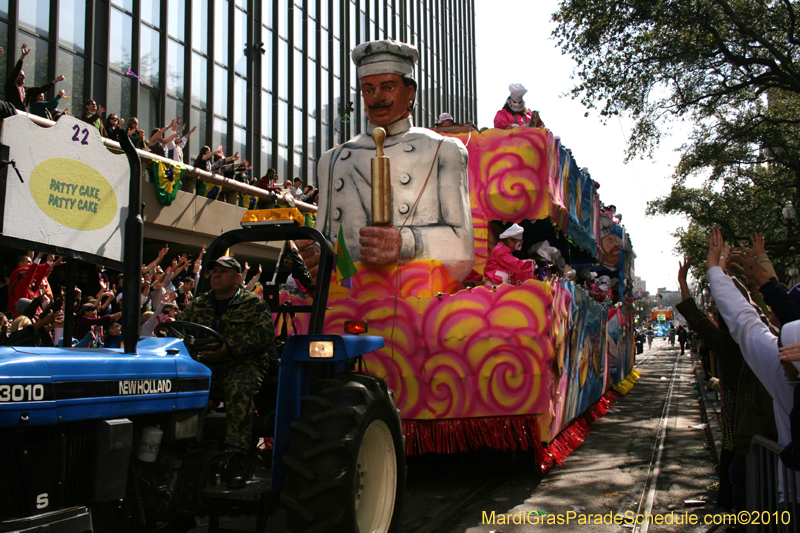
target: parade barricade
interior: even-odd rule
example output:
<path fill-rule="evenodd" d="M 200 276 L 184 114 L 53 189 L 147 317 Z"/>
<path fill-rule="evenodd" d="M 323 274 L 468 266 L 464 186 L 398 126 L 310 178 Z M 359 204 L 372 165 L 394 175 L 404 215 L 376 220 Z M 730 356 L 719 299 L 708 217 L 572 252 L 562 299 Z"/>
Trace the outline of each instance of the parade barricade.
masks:
<path fill-rule="evenodd" d="M 747 532 L 792 533 L 800 532 L 800 527 L 796 520 L 798 516 L 797 485 L 797 474 L 782 463 L 778 458 L 783 448 L 778 443 L 757 434 L 752 439 L 746 465 L 747 477 L 747 508 L 750 523 L 747 527 Z"/>

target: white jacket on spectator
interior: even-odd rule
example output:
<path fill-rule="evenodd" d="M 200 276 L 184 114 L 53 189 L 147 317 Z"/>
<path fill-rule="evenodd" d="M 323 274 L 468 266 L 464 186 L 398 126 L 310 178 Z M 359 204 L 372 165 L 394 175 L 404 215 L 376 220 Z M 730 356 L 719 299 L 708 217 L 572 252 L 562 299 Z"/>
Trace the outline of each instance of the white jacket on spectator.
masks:
<path fill-rule="evenodd" d="M 773 407 L 780 445 L 785 448 L 791 441 L 790 413 L 793 407 L 793 387 L 788 381 L 778 356 L 778 339 L 762 321 L 760 316 L 740 292 L 729 276 L 724 273 L 720 267 L 716 266 L 709 269 L 707 273 L 710 283 L 710 288 L 718 308 L 734 339 L 740 346 L 744 359 L 773 398 Z M 782 492 L 782 478 L 779 483 Z M 799 487 L 800 479 L 796 474 Z"/>

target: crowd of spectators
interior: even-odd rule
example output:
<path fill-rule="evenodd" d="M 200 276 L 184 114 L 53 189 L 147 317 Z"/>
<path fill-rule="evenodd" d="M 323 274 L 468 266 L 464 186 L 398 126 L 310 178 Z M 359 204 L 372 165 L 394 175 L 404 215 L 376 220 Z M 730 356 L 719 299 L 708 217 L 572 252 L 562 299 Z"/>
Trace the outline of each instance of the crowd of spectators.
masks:
<path fill-rule="evenodd" d="M 0 301 L 7 302 L 6 310 L 0 314 L 0 346 L 62 346 L 66 287 L 51 288 L 48 279 L 55 268 L 64 263 L 64 259 L 31 252 L 17 257 L 17 265 L 0 286 Z M 191 260 L 184 254 L 173 258 L 166 267 L 162 266 L 169 253 L 169 246 L 162 248 L 150 263 L 142 266 L 141 293 L 137 295 L 141 302 L 142 335 L 149 336 L 160 322 L 179 319 L 181 313 L 194 299 L 194 289 L 198 284 L 205 247 L 201 249 L 195 261 Z M 102 267 L 97 268 L 97 293 L 84 295 L 92 287 L 73 287 L 74 294 L 72 346 L 118 348 L 122 347 L 122 331 L 120 322 L 122 306 L 122 274 L 110 274 Z M 260 264 L 257 272 L 247 283 L 248 290 L 255 290 L 262 271 Z M 247 278 L 249 266 L 246 262 L 243 280 Z"/>
<path fill-rule="evenodd" d="M 800 470 L 800 390 L 797 386 L 800 355 L 800 286 L 790 288 L 780 282 L 766 251 L 766 240 L 759 234 L 751 235 L 749 244 L 733 249 L 725 243 L 720 230 L 715 230 L 709 238 L 705 267 L 713 302 L 705 311 L 693 299 L 687 280 L 691 260 L 687 257 L 680 263 L 678 276 L 682 299 L 677 309 L 687 321 L 690 330 L 676 332 L 680 345 L 688 341 L 693 351 L 697 350 L 709 384 L 709 393 L 720 398 L 723 449 L 720 458 L 720 486 L 719 503 L 728 508 L 745 509 L 747 493 L 746 463 L 753 437 L 760 435 L 777 442 L 783 449 L 781 460 L 789 469 Z M 786 480 L 780 475 L 779 486 L 783 487 Z"/>
<path fill-rule="evenodd" d="M 270 169 L 261 179 L 252 176 L 253 166 L 246 160 L 240 161 L 239 153 L 225 157 L 222 145 L 215 150 L 203 145 L 193 164 L 195 168 L 267 191 L 270 198 L 255 200 L 249 205 L 245 205 L 236 191 L 201 182 L 194 173 L 183 174 L 182 190 L 214 199 L 226 200 L 231 203 L 251 208 L 282 207 L 294 207 L 297 201 L 316 205 L 317 189 L 310 185 L 303 186 L 303 180 L 298 177 L 278 188 L 274 169 Z M 95 127 L 103 137 L 111 137 L 117 129 L 126 131 L 135 148 L 181 163 L 185 161 L 184 151 L 190 136 L 197 130 L 196 125 L 186 132 L 187 126 L 180 116 L 173 119 L 164 127 L 153 127 L 148 137 L 136 117 L 124 118 L 113 112 L 107 115 L 104 105 L 91 98 L 86 101 L 79 118 Z M 6 103 L 0 110 L 0 119 L 15 114 L 15 110 L 27 112 L 54 121 L 69 113 L 69 108 L 59 109 L 63 101 L 71 97 L 62 89 L 49 101 L 45 95 L 54 88 L 57 83 L 65 79 L 62 74 L 44 85 L 34 87 L 25 85 L 26 77 L 23 70 L 24 60 L 31 50 L 26 44 L 22 44 L 20 57 L 5 84 Z M 0 54 L 5 53 L 0 46 Z"/>

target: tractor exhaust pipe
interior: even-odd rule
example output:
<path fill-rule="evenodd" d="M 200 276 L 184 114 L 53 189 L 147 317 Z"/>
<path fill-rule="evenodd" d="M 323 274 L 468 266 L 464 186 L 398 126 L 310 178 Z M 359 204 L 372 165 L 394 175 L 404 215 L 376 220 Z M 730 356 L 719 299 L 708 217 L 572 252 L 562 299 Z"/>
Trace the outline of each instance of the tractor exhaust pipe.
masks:
<path fill-rule="evenodd" d="M 124 227 L 124 249 L 122 316 L 122 328 L 125 354 L 135 354 L 141 330 L 140 300 L 138 296 L 141 291 L 141 268 L 143 252 L 143 220 L 141 214 L 141 162 L 137 153 L 125 130 L 117 128 L 112 134 L 115 140 L 119 143 L 127 158 L 130 170 L 129 199 L 128 212 Z"/>

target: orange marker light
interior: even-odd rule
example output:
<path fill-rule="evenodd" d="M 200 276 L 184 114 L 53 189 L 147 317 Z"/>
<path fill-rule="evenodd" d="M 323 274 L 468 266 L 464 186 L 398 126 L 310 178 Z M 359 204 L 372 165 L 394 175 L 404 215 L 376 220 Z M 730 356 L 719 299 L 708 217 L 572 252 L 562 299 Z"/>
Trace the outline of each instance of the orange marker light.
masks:
<path fill-rule="evenodd" d="M 344 327 L 345 333 L 357 335 L 359 334 L 363 334 L 368 332 L 368 323 L 365 321 L 345 321 Z"/>

